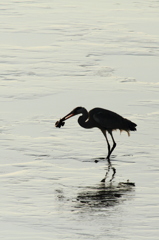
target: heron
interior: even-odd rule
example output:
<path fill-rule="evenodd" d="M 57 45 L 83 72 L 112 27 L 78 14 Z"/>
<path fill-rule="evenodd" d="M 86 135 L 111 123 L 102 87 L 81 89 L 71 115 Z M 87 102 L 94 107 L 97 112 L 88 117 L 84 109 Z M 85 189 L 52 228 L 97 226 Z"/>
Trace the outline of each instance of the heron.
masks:
<path fill-rule="evenodd" d="M 78 122 L 81 127 L 88 129 L 92 128 L 96 128 L 100 129 L 104 136 L 105 137 L 108 149 L 108 153 L 106 158 L 108 162 L 108 169 L 106 173 L 104 178 L 100 181 L 104 183 L 106 179 L 109 171 L 111 168 L 113 171 L 112 177 L 110 181 L 112 181 L 115 175 L 116 171 L 116 169 L 112 166 L 111 162 L 110 157 L 116 146 L 117 145 L 114 139 L 112 131 L 116 130 L 125 131 L 129 134 L 127 135 L 130 136 L 130 131 L 136 131 L 136 126 L 138 125 L 131 121 L 112 111 L 106 109 L 100 108 L 94 108 L 89 111 L 89 112 L 83 107 L 76 107 L 76 108 L 71 111 L 71 112 L 61 119 L 55 123 L 55 126 L 60 128 L 60 127 L 64 125 L 66 120 L 70 118 L 79 114 L 83 114 L 78 118 Z M 112 148 L 108 140 L 107 132 L 110 135 L 113 143 Z"/>

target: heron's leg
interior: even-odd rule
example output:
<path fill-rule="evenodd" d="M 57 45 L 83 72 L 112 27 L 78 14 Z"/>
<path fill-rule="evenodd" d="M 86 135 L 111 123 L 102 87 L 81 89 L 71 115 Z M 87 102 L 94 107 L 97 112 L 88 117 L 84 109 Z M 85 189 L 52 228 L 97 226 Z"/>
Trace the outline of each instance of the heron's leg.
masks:
<path fill-rule="evenodd" d="M 107 159 L 109 159 L 108 156 L 110 156 L 111 149 L 110 146 L 106 133 L 105 129 L 104 131 L 103 129 L 102 132 L 106 140 L 108 148 L 108 154 Z M 109 160 L 108 161 L 109 163 Z"/>
<path fill-rule="evenodd" d="M 115 148 L 116 147 L 116 143 L 113 136 L 112 132 L 109 132 L 109 133 L 111 136 L 113 143 L 113 147 L 112 147 L 108 156 L 108 160 L 111 154 Z M 116 170 L 113 166 L 112 168 L 112 164 L 111 167 L 113 171 L 112 177 L 110 181 L 112 181 L 114 178 L 116 171 Z"/>
<path fill-rule="evenodd" d="M 106 172 L 105 176 L 101 181 L 101 182 L 105 182 L 106 179 L 110 170 L 111 167 L 112 169 L 111 163 L 109 157 L 111 153 L 111 150 L 109 142 L 107 137 L 106 132 L 104 129 L 102 132 L 106 140 L 108 148 L 108 154 L 107 158 L 108 162 L 108 170 Z"/>
<path fill-rule="evenodd" d="M 113 146 L 112 147 L 108 154 L 107 158 L 109 159 L 109 158 L 111 154 L 115 148 L 116 147 L 116 143 L 113 136 L 112 132 L 109 132 L 109 133 L 111 137 L 113 142 Z"/>

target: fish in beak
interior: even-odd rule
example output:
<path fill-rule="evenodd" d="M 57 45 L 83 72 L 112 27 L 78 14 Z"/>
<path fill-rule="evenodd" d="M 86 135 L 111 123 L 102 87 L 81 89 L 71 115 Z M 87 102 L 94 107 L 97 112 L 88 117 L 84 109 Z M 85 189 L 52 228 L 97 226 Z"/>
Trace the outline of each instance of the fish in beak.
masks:
<path fill-rule="evenodd" d="M 64 126 L 65 122 L 63 122 L 70 118 L 74 116 L 83 112 L 83 108 L 81 107 L 76 107 L 76 108 L 71 111 L 71 112 L 61 119 L 55 123 L 55 127 L 59 127 L 60 128 L 62 126 Z"/>
<path fill-rule="evenodd" d="M 75 114 L 72 112 L 74 111 L 71 112 L 61 119 L 55 123 L 55 127 L 61 128 L 59 127 L 64 126 L 65 122 L 64 121 L 74 116 Z"/>

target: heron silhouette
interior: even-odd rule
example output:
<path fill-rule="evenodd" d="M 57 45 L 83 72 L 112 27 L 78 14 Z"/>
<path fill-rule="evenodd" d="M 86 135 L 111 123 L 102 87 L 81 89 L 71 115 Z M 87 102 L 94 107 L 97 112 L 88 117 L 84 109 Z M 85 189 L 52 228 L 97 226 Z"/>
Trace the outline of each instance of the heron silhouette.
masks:
<path fill-rule="evenodd" d="M 112 131 L 115 130 L 119 129 L 121 131 L 125 131 L 128 133 L 128 137 L 130 135 L 130 131 L 136 131 L 136 127 L 137 125 L 131 121 L 125 118 L 114 112 L 101 108 L 94 108 L 88 112 L 84 107 L 76 107 L 76 108 L 71 111 L 71 112 L 61 119 L 55 123 L 55 126 L 60 128 L 60 127 L 64 125 L 64 121 L 76 115 L 81 114 L 83 114 L 78 118 L 78 122 L 80 126 L 87 129 L 94 128 L 94 127 L 99 128 L 102 132 L 106 140 L 108 149 L 108 154 L 106 158 L 108 161 L 108 169 L 106 173 L 104 178 L 100 181 L 104 183 L 106 179 L 109 171 L 111 168 L 113 171 L 112 177 L 110 181 L 112 181 L 115 175 L 116 171 L 116 170 L 112 165 L 110 159 L 110 157 L 117 144 L 116 143 L 113 136 Z M 108 132 L 109 133 L 112 139 L 113 144 L 111 148 L 108 140 L 107 133 Z"/>

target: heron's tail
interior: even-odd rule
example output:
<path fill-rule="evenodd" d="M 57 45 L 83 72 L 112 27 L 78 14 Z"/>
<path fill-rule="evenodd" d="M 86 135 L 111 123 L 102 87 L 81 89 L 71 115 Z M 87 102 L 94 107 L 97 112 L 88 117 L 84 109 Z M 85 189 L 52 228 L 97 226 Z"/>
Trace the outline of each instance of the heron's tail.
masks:
<path fill-rule="evenodd" d="M 136 127 L 138 125 L 133 122 L 127 119 L 125 119 L 127 124 L 124 125 L 127 125 L 127 130 L 130 131 L 136 131 L 137 130 Z"/>
<path fill-rule="evenodd" d="M 129 129 L 132 131 L 136 131 L 137 130 L 136 127 L 138 125 L 130 121 L 129 125 Z"/>
<path fill-rule="evenodd" d="M 130 135 L 130 131 L 136 131 L 137 130 L 136 128 L 137 124 L 134 123 L 127 119 L 124 119 L 124 125 L 122 130 L 126 131 L 128 134 L 129 137 Z"/>

